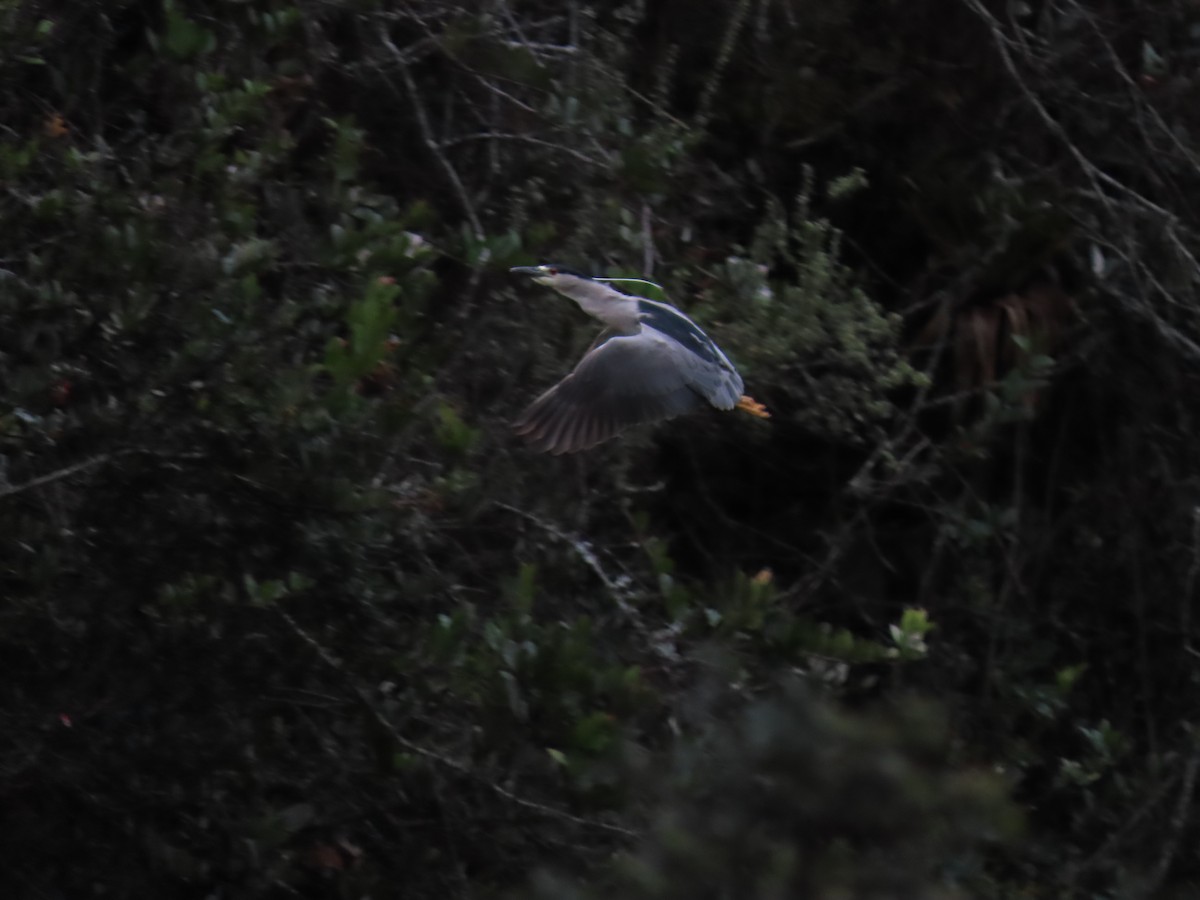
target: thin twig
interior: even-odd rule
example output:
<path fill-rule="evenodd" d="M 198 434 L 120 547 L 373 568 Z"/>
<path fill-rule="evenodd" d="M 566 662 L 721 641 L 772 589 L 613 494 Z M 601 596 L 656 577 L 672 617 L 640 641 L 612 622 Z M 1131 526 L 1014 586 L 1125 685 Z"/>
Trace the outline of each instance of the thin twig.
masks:
<path fill-rule="evenodd" d="M 1088 157 L 1072 139 L 1065 126 L 1053 115 L 1039 96 L 1022 76 L 1011 50 L 1019 45 L 1008 36 L 999 22 L 980 0 L 962 0 L 988 27 L 1003 66 L 1027 102 L 1047 128 L 1060 142 L 1091 184 L 1091 195 L 1114 221 L 1129 219 L 1131 212 L 1139 212 L 1155 217 L 1166 238 L 1190 268 L 1189 275 L 1193 283 L 1200 281 L 1200 261 L 1178 234 L 1180 217 L 1122 182 L 1102 169 Z M 1167 323 L 1152 310 L 1132 308 L 1132 312 L 1150 321 L 1162 336 L 1194 360 L 1200 359 L 1200 345 Z M 1169 302 L 1172 295 L 1147 266 L 1134 264 L 1126 254 L 1121 254 L 1134 277 L 1147 279 Z M 1117 196 L 1125 199 L 1128 203 L 1117 203 Z M 1132 305 L 1118 297 L 1127 309 Z"/>
<path fill-rule="evenodd" d="M 129 456 L 144 456 L 167 461 L 194 461 L 208 458 L 207 454 L 199 451 L 185 452 L 173 452 L 144 447 L 128 447 L 122 449 L 97 455 L 86 460 L 33 479 L 20 485 L 11 486 L 0 489 L 0 499 L 43 486 L 102 465 L 117 458 Z"/>
<path fill-rule="evenodd" d="M 697 108 L 696 123 L 699 128 L 706 126 L 711 115 L 711 108 L 722 77 L 735 49 L 737 41 L 751 5 L 750 0 L 741 0 L 734 9 L 729 22 L 724 30 L 724 38 L 708 80 L 703 88 Z"/>
<path fill-rule="evenodd" d="M 536 51 L 571 55 L 579 52 L 579 47 L 572 45 L 565 45 L 518 41 L 500 41 L 501 44 L 512 49 L 527 49 L 531 51 Z"/>
<path fill-rule="evenodd" d="M 1141 804 L 1121 825 L 1109 835 L 1101 846 L 1086 859 L 1076 865 L 1067 867 L 1063 881 L 1066 886 L 1076 885 L 1080 878 L 1103 862 L 1110 861 L 1115 851 L 1138 824 L 1160 804 L 1177 781 L 1177 773 L 1162 779 Z"/>
<path fill-rule="evenodd" d="M 1175 131 L 1164 120 L 1153 104 L 1144 101 L 1144 97 L 1135 80 L 1122 62 L 1113 45 L 1106 35 L 1093 15 L 1078 2 L 1071 3 L 1079 16 L 1087 23 L 1102 45 L 1113 69 L 1125 84 L 1131 97 L 1138 106 L 1146 110 L 1152 120 L 1159 129 L 1185 158 L 1192 167 L 1200 167 L 1200 161 L 1193 150 L 1183 142 Z"/>
<path fill-rule="evenodd" d="M 1178 802 L 1170 824 L 1170 831 L 1163 844 L 1162 851 L 1154 870 L 1143 889 L 1141 896 L 1149 898 L 1157 896 L 1177 852 L 1184 829 L 1188 819 L 1196 782 L 1197 774 L 1200 769 L 1200 741 L 1193 737 L 1193 748 L 1185 767 Z"/>
<path fill-rule="evenodd" d="M 1200 505 L 1192 509 L 1191 554 L 1192 558 L 1185 578 L 1184 589 L 1181 597 L 1180 612 L 1180 632 L 1184 642 L 1185 649 L 1190 649 L 1192 645 L 1191 630 L 1191 608 L 1195 600 L 1195 591 L 1197 583 L 1197 577 L 1200 573 Z"/>
<path fill-rule="evenodd" d="M 500 501 L 493 501 L 493 505 L 519 516 L 535 525 L 560 541 L 570 546 L 589 569 L 596 575 L 616 601 L 625 609 L 630 592 L 606 572 L 595 553 L 587 542 L 563 531 L 552 523 L 516 507 Z"/>
<path fill-rule="evenodd" d="M 533 47 L 528 40 L 525 35 L 518 20 L 513 14 L 508 4 L 505 0 L 498 0 L 498 4 L 511 29 L 516 33 L 519 39 L 519 45 L 530 51 L 534 62 L 540 68 L 545 68 L 545 64 L 536 54 L 532 52 Z"/>
<path fill-rule="evenodd" d="M 462 135 L 442 141 L 439 145 L 442 149 L 464 143 L 478 141 L 510 141 L 530 144 L 544 147 L 568 154 L 585 163 L 595 166 L 607 166 L 606 162 L 595 158 L 569 147 L 549 141 L 526 135 L 489 132 L 481 132 L 472 134 Z"/>
<path fill-rule="evenodd" d="M 390 39 L 386 25 L 381 23 L 378 32 L 380 41 L 391 53 L 405 85 L 423 141 L 438 162 L 458 197 L 475 237 L 481 241 L 484 235 L 482 226 L 466 189 L 454 166 L 442 151 L 433 131 L 418 88 L 405 56 Z"/>
<path fill-rule="evenodd" d="M 653 275 L 654 264 L 657 255 L 653 239 L 652 224 L 652 215 L 649 203 L 643 201 L 641 219 L 643 242 L 643 272 L 648 278 Z"/>
<path fill-rule="evenodd" d="M 113 454 L 103 453 L 81 462 L 33 479 L 25 483 L 0 489 L 0 499 L 11 496 L 49 484 L 102 465 L 112 459 Z"/>

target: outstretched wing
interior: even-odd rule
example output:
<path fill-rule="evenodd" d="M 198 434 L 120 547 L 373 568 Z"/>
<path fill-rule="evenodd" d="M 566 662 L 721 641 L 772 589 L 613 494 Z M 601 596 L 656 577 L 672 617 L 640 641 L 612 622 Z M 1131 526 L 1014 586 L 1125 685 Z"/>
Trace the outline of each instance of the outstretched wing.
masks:
<path fill-rule="evenodd" d="M 735 404 L 742 380 L 732 373 L 737 384 L 727 405 L 710 399 L 717 395 L 722 402 L 732 386 L 718 390 L 717 381 L 730 381 L 730 373 L 680 346 L 678 342 L 646 326 L 638 334 L 610 338 L 586 354 L 571 374 L 532 403 L 515 424 L 513 429 L 528 440 L 535 449 L 556 454 L 584 450 L 612 437 L 628 426 L 670 418 L 702 407 L 708 402 L 728 408 Z"/>

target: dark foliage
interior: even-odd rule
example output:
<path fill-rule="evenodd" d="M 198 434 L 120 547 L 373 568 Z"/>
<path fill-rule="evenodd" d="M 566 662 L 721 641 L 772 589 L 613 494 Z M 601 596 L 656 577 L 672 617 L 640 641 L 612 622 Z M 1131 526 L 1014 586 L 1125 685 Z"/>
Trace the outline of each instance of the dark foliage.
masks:
<path fill-rule="evenodd" d="M 91 4 L 30 0 L 0 4 L 0 584 L 0 874 L 7 896 L 1153 897 L 1196 893 L 1196 594 L 1200 566 L 1197 254 L 1200 11 L 1189 2 L 766 2 L 613 4 L 136 0 Z M 570 303 L 508 278 L 506 268 L 552 258 L 591 272 L 652 277 L 730 353 L 774 419 L 700 414 L 562 460 L 534 456 L 509 434 L 510 419 L 575 358 L 596 330 Z"/>

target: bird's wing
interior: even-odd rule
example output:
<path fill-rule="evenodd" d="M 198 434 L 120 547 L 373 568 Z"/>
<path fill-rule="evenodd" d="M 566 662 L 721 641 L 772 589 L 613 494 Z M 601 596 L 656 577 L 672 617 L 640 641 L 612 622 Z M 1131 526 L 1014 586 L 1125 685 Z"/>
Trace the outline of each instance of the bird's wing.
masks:
<path fill-rule="evenodd" d="M 681 311 L 667 304 L 640 297 L 637 302 L 642 329 L 653 329 L 674 343 L 682 363 L 689 364 L 692 375 L 690 386 L 717 408 L 725 410 L 734 408 L 743 388 L 742 379 L 726 356 L 701 328 Z"/>
<path fill-rule="evenodd" d="M 741 380 L 733 373 L 737 386 L 727 404 L 713 401 L 714 392 L 724 401 L 729 390 L 721 392 L 714 389 L 724 370 L 707 362 L 679 345 L 677 341 L 646 326 L 636 335 L 612 337 L 584 355 L 572 373 L 532 403 L 513 427 L 537 449 L 558 454 L 586 449 L 610 438 L 629 426 L 673 417 L 700 408 L 707 400 L 723 408 L 732 408 L 740 392 Z"/>

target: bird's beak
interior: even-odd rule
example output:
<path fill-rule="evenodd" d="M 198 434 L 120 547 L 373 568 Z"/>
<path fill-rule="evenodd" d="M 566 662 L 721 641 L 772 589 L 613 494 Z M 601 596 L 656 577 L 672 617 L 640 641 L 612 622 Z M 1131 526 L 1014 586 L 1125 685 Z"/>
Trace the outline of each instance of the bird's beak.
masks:
<path fill-rule="evenodd" d="M 542 274 L 541 268 L 536 266 L 517 266 L 510 269 L 511 273 L 531 276 L 536 276 Z"/>

